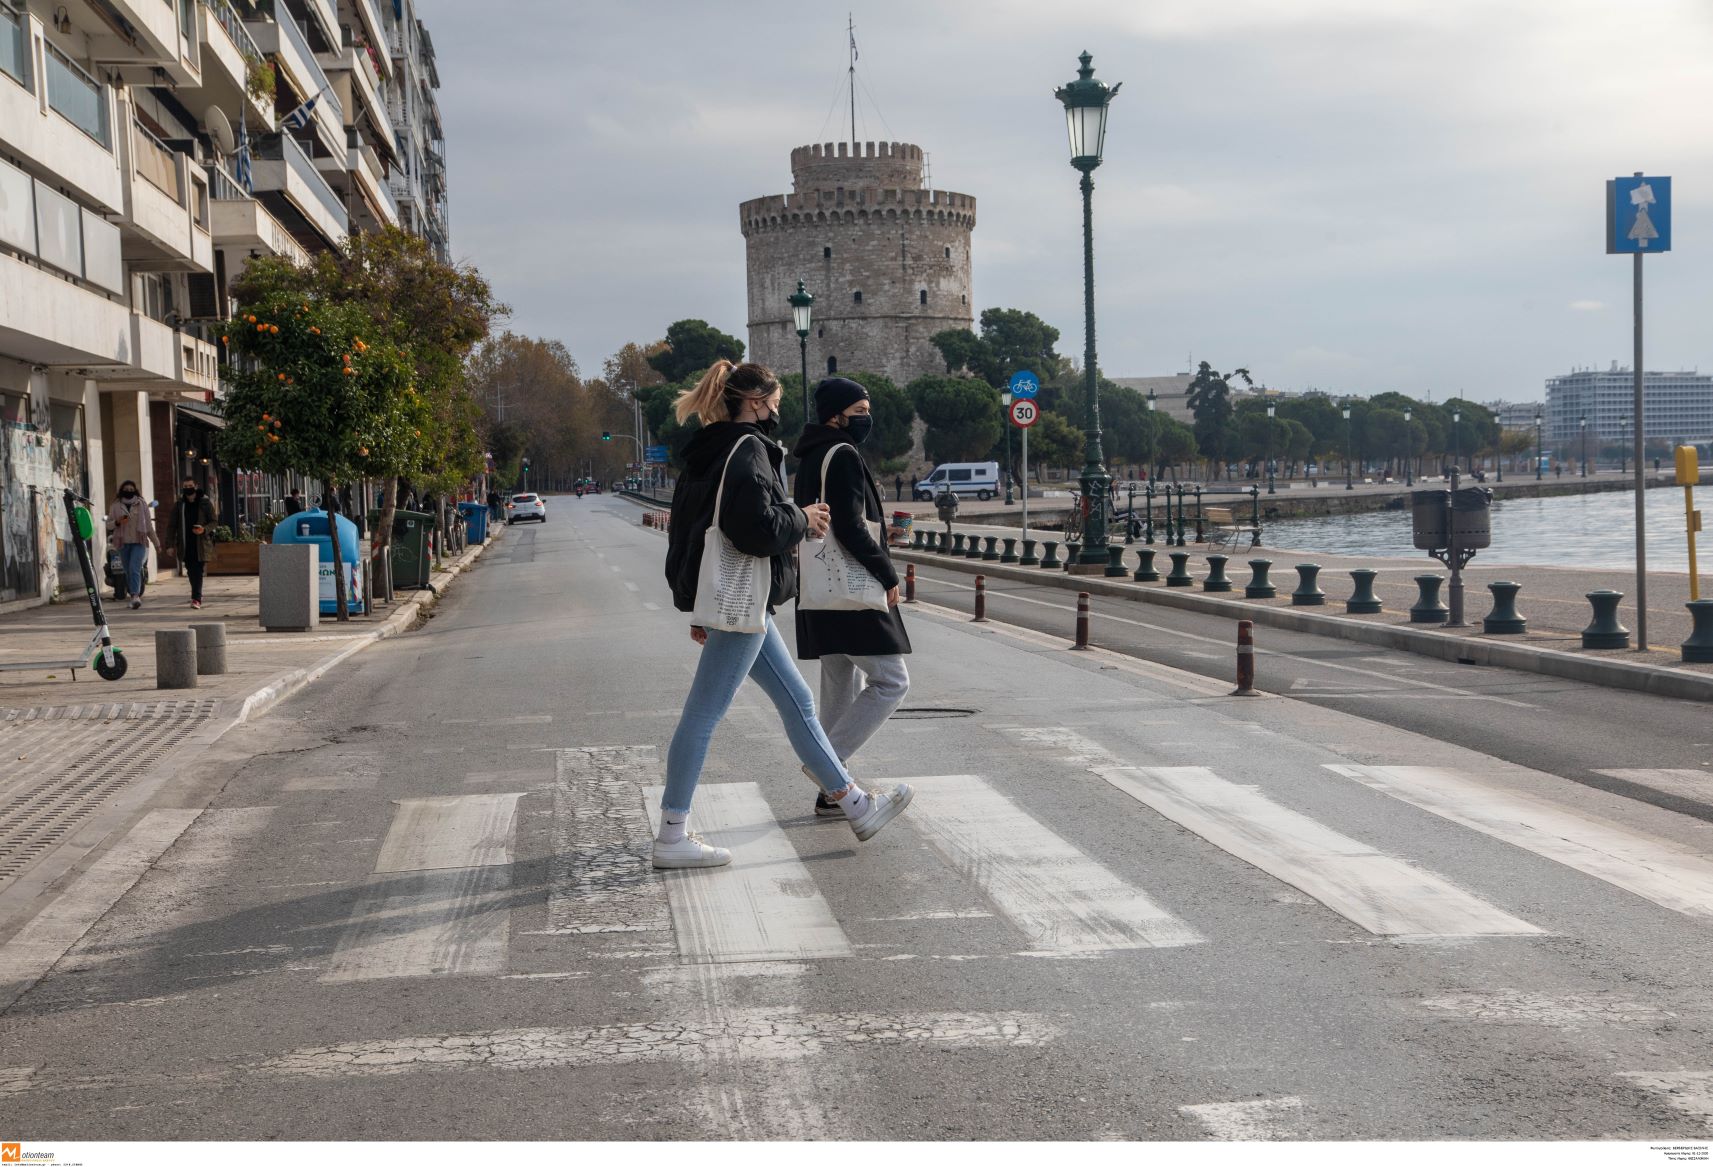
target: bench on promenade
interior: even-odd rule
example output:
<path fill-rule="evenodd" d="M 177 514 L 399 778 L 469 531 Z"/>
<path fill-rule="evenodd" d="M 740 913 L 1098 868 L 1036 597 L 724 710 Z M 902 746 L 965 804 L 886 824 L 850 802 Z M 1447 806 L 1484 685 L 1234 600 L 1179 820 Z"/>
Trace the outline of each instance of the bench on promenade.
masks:
<path fill-rule="evenodd" d="M 1212 547 L 1236 549 L 1236 540 L 1246 532 L 1249 537 L 1249 547 L 1254 548 L 1260 543 L 1261 527 L 1239 522 L 1232 507 L 1209 506 L 1202 511 L 1208 525 L 1206 542 Z"/>

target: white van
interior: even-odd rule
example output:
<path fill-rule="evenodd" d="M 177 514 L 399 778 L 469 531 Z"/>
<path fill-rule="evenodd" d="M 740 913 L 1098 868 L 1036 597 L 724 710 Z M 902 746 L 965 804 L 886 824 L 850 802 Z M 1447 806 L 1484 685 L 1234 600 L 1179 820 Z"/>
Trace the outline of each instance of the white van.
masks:
<path fill-rule="evenodd" d="M 973 496 L 982 502 L 994 497 L 1000 492 L 999 464 L 994 461 L 982 462 L 948 463 L 938 465 L 931 475 L 915 484 L 913 497 L 918 501 L 930 501 L 947 488 L 958 496 Z"/>

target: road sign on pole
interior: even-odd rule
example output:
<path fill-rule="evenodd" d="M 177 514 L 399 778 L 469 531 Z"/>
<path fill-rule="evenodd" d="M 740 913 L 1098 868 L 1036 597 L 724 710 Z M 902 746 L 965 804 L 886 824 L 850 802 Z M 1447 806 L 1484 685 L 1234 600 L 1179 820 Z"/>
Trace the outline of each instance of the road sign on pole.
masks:
<path fill-rule="evenodd" d="M 645 448 L 645 459 L 646 463 L 661 464 L 667 463 L 669 451 L 667 445 L 650 445 Z"/>
<path fill-rule="evenodd" d="M 1040 409 L 1034 400 L 1027 398 L 1021 398 L 1013 401 L 1010 408 L 1010 416 L 1012 423 L 1026 430 L 1036 424 L 1040 416 Z"/>
<path fill-rule="evenodd" d="M 1008 382 L 1008 389 L 1015 398 L 1034 399 L 1040 390 L 1040 383 L 1038 377 L 1032 372 L 1025 370 L 1019 370 L 1011 375 Z"/>

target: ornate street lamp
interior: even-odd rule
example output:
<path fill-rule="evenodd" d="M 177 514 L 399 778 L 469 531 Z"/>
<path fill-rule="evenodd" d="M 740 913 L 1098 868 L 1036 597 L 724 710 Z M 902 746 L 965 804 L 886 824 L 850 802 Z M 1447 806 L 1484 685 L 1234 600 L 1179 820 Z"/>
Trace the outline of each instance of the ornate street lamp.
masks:
<path fill-rule="evenodd" d="M 1586 415 L 1582 415 L 1579 420 L 1581 452 L 1581 477 L 1586 478 L 1588 466 L 1587 457 L 1587 420 Z"/>
<path fill-rule="evenodd" d="M 1276 409 L 1276 404 L 1270 401 L 1265 408 L 1268 421 L 1267 429 L 1268 487 L 1269 496 L 1275 494 L 1273 445 L 1273 425 Z"/>
<path fill-rule="evenodd" d="M 1453 426 L 1454 450 L 1453 468 L 1456 469 L 1460 460 L 1460 429 L 1461 409 L 1459 405 L 1453 411 Z"/>
<path fill-rule="evenodd" d="M 1104 467 L 1099 410 L 1094 311 L 1092 208 L 1092 171 L 1102 163 L 1108 106 L 1120 87 L 1095 80 L 1091 53 L 1081 53 L 1078 78 L 1054 91 L 1065 109 L 1072 166 L 1080 171 L 1083 212 L 1085 331 L 1085 465 L 1081 477 L 1085 514 L 1083 540 L 1077 563 L 1084 565 L 1105 565 L 1108 559 L 1106 523 L 1107 495 L 1110 479 Z"/>
<path fill-rule="evenodd" d="M 1346 490 L 1353 490 L 1352 469 L 1352 409 L 1348 402 L 1342 406 L 1342 416 L 1346 423 L 1347 436 L 1346 447 Z"/>
<path fill-rule="evenodd" d="M 815 299 L 806 289 L 804 281 L 800 279 L 795 293 L 788 298 L 791 308 L 794 326 L 800 341 L 800 352 L 803 400 L 803 425 L 807 426 L 810 414 L 809 403 L 809 388 L 807 378 L 806 341 L 811 327 L 812 305 Z"/>
<path fill-rule="evenodd" d="M 1412 407 L 1406 407 L 1404 411 L 1404 417 L 1406 424 L 1406 452 L 1405 456 L 1406 468 L 1406 487 L 1413 487 L 1413 434 L 1410 428 L 1412 420 Z"/>
<path fill-rule="evenodd" d="M 1537 446 L 1535 470 L 1535 477 L 1538 482 L 1542 477 L 1541 463 L 1542 459 L 1542 418 L 1538 410 L 1534 418 L 1534 422 L 1537 433 Z"/>
<path fill-rule="evenodd" d="M 1157 398 L 1154 390 L 1150 388 L 1145 400 L 1149 415 L 1148 422 L 1149 452 L 1146 470 L 1145 505 L 1146 511 L 1145 540 L 1149 545 L 1154 542 L 1152 511 L 1152 504 L 1155 491 L 1155 480 L 1157 456 L 1157 440 L 1154 414 L 1157 408 Z"/>
<path fill-rule="evenodd" d="M 1008 391 L 1001 391 L 1002 421 L 1006 437 L 1006 461 L 1004 471 L 1004 501 L 1007 506 L 1013 505 L 1014 497 L 1012 483 L 1011 432 L 1014 427 L 1009 411 L 1013 401 L 1013 395 Z"/>

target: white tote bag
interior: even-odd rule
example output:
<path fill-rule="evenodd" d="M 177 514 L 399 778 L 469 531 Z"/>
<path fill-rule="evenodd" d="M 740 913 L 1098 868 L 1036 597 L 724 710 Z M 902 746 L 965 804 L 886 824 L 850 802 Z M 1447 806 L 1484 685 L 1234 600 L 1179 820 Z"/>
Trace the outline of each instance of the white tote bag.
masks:
<path fill-rule="evenodd" d="M 805 540 L 800 551 L 799 607 L 805 611 L 887 611 L 887 590 L 849 550 L 842 546 L 830 530 L 823 538 Z M 822 466 L 820 501 L 825 501 L 828 464 L 839 449 L 850 449 L 854 457 L 861 457 L 853 445 L 843 444 L 828 450 Z M 865 518 L 864 523 L 878 545 L 882 534 L 880 524 Z"/>
<path fill-rule="evenodd" d="M 693 624 L 710 631 L 749 633 L 764 632 L 771 583 L 770 560 L 749 555 L 736 548 L 720 527 L 724 487 L 732 456 L 749 436 L 745 435 L 730 451 L 721 472 L 713 519 L 703 536 L 698 582 L 691 617 Z"/>

